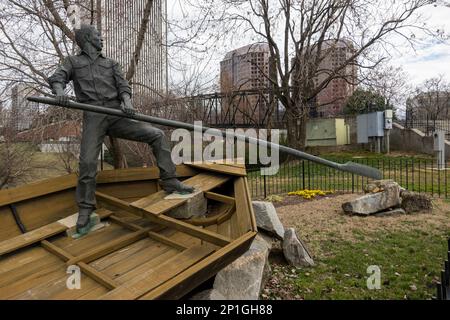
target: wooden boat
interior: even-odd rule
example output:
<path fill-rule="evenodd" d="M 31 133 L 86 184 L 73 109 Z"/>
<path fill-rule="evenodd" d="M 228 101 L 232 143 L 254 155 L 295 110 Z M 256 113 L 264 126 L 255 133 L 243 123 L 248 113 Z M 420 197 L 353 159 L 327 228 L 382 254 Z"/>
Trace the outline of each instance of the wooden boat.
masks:
<path fill-rule="evenodd" d="M 178 165 L 177 174 L 187 183 L 202 191 L 208 202 L 208 216 L 189 220 L 177 220 L 165 214 L 171 210 L 184 204 L 186 199 L 165 200 L 166 192 L 160 191 L 157 181 L 160 172 L 156 169 L 134 169 L 103 171 L 97 176 L 97 190 L 98 214 L 107 226 L 78 239 L 66 236 L 66 231 L 73 226 L 73 215 L 78 212 L 75 199 L 76 175 L 69 175 L 17 188 L 0 191 L 0 299 L 177 299 L 181 298 L 233 261 L 248 249 L 257 231 L 244 167 L 236 165 L 204 164 Z M 69 266 L 77 266 L 81 272 L 81 289 L 70 290 L 67 285 Z"/>

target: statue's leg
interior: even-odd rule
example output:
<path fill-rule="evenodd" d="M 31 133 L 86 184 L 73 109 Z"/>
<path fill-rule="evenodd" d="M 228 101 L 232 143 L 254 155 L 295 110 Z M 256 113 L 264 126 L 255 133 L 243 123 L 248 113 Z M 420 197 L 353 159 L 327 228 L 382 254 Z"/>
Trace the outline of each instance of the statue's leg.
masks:
<path fill-rule="evenodd" d="M 176 179 L 176 167 L 172 160 L 170 147 L 167 139 L 163 131 L 149 124 L 125 118 L 117 118 L 111 125 L 108 130 L 108 134 L 114 137 L 141 142 L 147 143 L 151 146 L 157 162 L 160 172 L 161 183 L 164 189 L 169 192 L 177 191 L 189 193 L 193 192 L 193 188 L 184 185 Z"/>
<path fill-rule="evenodd" d="M 95 198 L 96 182 L 97 168 L 99 155 L 104 138 L 106 134 L 107 124 L 106 116 L 89 112 L 85 112 L 83 116 L 83 127 L 81 144 L 79 162 L 79 175 L 76 193 L 76 198 L 79 209 L 79 217 L 77 223 L 77 228 L 79 229 L 85 227 L 89 222 L 89 218 L 96 206 L 96 196 Z"/>

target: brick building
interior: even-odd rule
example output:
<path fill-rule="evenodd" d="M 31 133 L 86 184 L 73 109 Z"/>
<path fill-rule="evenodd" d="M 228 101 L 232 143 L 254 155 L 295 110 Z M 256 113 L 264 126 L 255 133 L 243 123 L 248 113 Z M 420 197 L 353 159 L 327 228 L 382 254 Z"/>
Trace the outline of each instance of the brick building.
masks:
<path fill-rule="evenodd" d="M 269 101 L 273 100 L 267 90 L 271 88 L 271 81 L 268 79 L 276 79 L 276 72 L 271 61 L 269 47 L 267 43 L 257 43 L 242 47 L 227 53 L 220 65 L 220 88 L 222 93 L 230 94 L 230 99 L 223 102 L 222 107 L 222 112 L 226 112 L 231 108 L 238 108 L 239 112 L 235 112 L 233 122 L 240 125 L 251 117 L 253 121 L 261 122 L 269 106 Z M 248 91 L 244 98 L 231 94 L 237 91 Z"/>

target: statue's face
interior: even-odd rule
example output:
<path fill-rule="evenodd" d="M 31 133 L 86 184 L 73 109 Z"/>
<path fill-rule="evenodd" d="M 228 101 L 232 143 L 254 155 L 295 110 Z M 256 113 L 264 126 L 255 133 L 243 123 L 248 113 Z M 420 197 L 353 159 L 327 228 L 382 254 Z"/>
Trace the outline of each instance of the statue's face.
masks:
<path fill-rule="evenodd" d="M 93 30 L 90 36 L 90 42 L 97 50 L 101 51 L 103 47 L 103 40 L 98 30 Z"/>

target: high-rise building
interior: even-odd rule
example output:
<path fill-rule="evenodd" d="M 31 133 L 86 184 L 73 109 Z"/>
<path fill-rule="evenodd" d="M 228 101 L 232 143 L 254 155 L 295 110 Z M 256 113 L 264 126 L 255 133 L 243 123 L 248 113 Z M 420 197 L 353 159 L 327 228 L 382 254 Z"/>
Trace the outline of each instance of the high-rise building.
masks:
<path fill-rule="evenodd" d="M 356 53 L 354 46 L 350 41 L 342 40 L 337 41 L 333 40 L 323 42 L 322 51 L 320 54 L 323 58 L 318 67 L 319 73 L 314 80 L 316 85 L 320 84 L 328 78 L 331 72 L 338 72 L 339 78 L 334 79 L 320 92 L 316 98 L 317 111 L 319 116 L 324 117 L 332 117 L 342 115 L 344 110 L 345 105 L 349 97 L 352 96 L 356 89 L 356 85 L 358 73 L 358 69 L 355 63 L 346 63 Z M 342 70 L 338 71 L 343 66 Z"/>
<path fill-rule="evenodd" d="M 106 56 L 119 62 L 125 75 L 134 57 L 135 51 L 147 1 L 148 0 L 80 0 L 82 23 L 95 24 L 104 37 L 104 47 L 103 51 Z M 168 81 L 166 40 L 167 32 L 167 0 L 153 0 L 147 30 L 144 36 L 144 42 L 134 75 L 130 82 L 133 90 L 133 98 L 135 103 L 144 104 L 167 94 Z"/>
<path fill-rule="evenodd" d="M 271 62 L 270 53 L 268 44 L 262 43 L 257 43 L 242 47 L 227 53 L 224 59 L 220 64 L 220 87 L 222 93 L 231 93 L 237 91 L 255 91 L 255 94 L 248 94 L 247 98 L 236 101 L 224 101 L 222 107 L 222 112 L 227 112 L 231 105 L 238 108 L 239 112 L 234 113 L 235 118 L 231 121 L 238 122 L 242 122 L 245 115 L 262 118 L 265 114 L 268 107 L 268 101 L 270 101 L 269 93 L 262 94 L 257 91 L 265 92 L 272 87 L 270 79 L 276 79 L 276 73 Z"/>
<path fill-rule="evenodd" d="M 11 108 L 9 118 L 9 122 L 8 127 L 13 130 L 18 132 L 30 129 L 34 118 L 39 112 L 39 104 L 37 103 L 28 101 L 26 98 L 31 95 L 36 94 L 35 90 L 25 84 L 20 83 L 14 86 L 11 90 Z"/>

